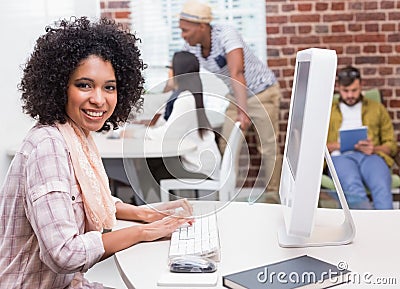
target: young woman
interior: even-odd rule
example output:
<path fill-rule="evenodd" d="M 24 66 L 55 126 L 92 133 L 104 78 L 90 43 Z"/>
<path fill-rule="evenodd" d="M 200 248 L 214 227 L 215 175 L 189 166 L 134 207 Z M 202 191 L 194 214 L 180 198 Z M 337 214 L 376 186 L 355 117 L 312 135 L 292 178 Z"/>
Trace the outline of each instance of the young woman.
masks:
<path fill-rule="evenodd" d="M 141 73 L 143 65 L 134 35 L 121 29 L 114 21 L 103 19 L 95 23 L 84 18 L 65 20 L 52 27 L 46 28 L 46 34 L 39 38 L 33 52 L 24 69 L 24 73 L 20 86 L 24 111 L 37 120 L 37 124 L 30 130 L 14 158 L 0 192 L 0 283 L 2 288 L 103 288 L 98 284 L 91 284 L 83 278 L 83 273 L 99 261 L 138 242 L 154 240 L 169 234 L 189 219 L 183 217 L 191 215 L 192 209 L 186 199 L 160 205 L 157 210 L 125 204 L 111 196 L 107 177 L 98 152 L 90 132 L 111 130 L 126 120 L 133 107 L 140 108 L 144 82 Z M 110 231 L 116 223 L 116 218 L 145 221 L 140 225 L 116 231 Z M 178 208 L 183 208 L 179 217 L 166 215 Z"/>
<path fill-rule="evenodd" d="M 146 132 L 146 137 L 152 139 L 157 139 L 161 140 L 167 138 L 182 139 L 186 139 L 194 142 L 197 146 L 196 150 L 181 157 L 183 167 L 175 166 L 169 163 L 166 159 L 163 167 L 159 165 L 159 160 L 149 159 L 148 163 L 157 180 L 161 178 L 169 178 L 173 177 L 178 178 L 195 176 L 215 179 L 219 177 L 221 155 L 215 140 L 215 135 L 206 116 L 203 100 L 203 88 L 199 73 L 200 66 L 196 57 L 191 53 L 184 51 L 174 53 L 172 64 L 174 90 L 165 107 L 164 118 L 165 122 L 157 127 L 150 127 Z M 167 173 L 160 172 L 165 166 L 167 170 Z"/>

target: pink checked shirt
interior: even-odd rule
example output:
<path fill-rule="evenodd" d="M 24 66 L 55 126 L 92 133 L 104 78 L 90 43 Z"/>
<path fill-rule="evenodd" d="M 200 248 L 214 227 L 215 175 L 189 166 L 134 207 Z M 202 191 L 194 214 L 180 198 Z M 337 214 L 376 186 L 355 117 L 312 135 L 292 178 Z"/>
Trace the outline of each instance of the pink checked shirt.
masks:
<path fill-rule="evenodd" d="M 76 281 L 82 277 L 80 273 L 85 272 L 100 259 L 104 252 L 100 231 L 85 232 L 85 216 L 81 195 L 76 182 L 73 169 L 65 143 L 57 128 L 49 126 L 36 126 L 29 133 L 14 158 L 0 192 L 0 289 L 23 288 L 104 288 L 98 283 L 89 284 L 86 280 Z"/>

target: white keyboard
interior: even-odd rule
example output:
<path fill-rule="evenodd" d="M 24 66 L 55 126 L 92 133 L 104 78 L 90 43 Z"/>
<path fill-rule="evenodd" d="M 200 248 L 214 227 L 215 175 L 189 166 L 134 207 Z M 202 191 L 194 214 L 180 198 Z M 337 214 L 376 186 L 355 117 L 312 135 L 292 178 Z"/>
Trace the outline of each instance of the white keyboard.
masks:
<path fill-rule="evenodd" d="M 217 221 L 217 216 L 216 213 L 195 218 L 195 222 L 190 226 L 183 226 L 172 233 L 169 251 L 169 258 L 186 255 L 193 255 L 207 257 L 211 258 L 217 261 L 220 259 L 220 245 Z"/>

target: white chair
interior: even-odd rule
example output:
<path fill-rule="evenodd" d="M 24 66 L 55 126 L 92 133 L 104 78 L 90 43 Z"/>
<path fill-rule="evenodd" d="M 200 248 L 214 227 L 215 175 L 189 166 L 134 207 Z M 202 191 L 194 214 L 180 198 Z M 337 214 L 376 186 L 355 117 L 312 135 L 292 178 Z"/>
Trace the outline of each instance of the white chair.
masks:
<path fill-rule="evenodd" d="M 238 155 L 241 141 L 243 136 L 240 127 L 240 122 L 236 122 L 234 125 L 226 146 L 221 162 L 220 171 L 220 176 L 219 180 L 201 179 L 164 179 L 160 181 L 160 190 L 161 200 L 164 202 L 169 201 L 170 191 L 173 190 L 204 190 L 218 192 L 220 201 L 231 201 L 235 196 L 236 179 L 237 167 L 236 169 Z"/>

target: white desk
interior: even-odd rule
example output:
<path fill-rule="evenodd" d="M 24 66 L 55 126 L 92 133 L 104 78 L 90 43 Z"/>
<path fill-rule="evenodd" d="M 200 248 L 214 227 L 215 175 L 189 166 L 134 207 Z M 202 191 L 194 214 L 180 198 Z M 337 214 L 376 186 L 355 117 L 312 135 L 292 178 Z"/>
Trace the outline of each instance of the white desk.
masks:
<path fill-rule="evenodd" d="M 142 175 L 140 179 L 133 160 L 138 159 L 164 157 L 177 157 L 196 150 L 196 144 L 187 140 L 164 139 L 163 141 L 143 139 L 145 127 L 136 126 L 136 128 L 142 137 L 134 138 L 119 138 L 117 139 L 107 138 L 106 135 L 98 134 L 93 135 L 109 177 L 127 184 L 130 183 L 133 189 L 136 193 L 133 197 L 136 204 L 143 204 L 148 191 L 153 190 L 159 191 L 156 183 L 150 175 L 144 161 L 140 163 L 143 168 L 141 172 Z"/>
<path fill-rule="evenodd" d="M 94 139 L 98 148 L 102 158 L 144 158 L 167 157 L 173 157 L 182 155 L 194 151 L 196 148 L 196 144 L 187 140 L 177 141 L 179 140 L 166 139 L 162 141 L 150 140 L 141 138 L 126 138 L 112 139 L 108 138 L 104 135 L 95 135 Z"/>
<path fill-rule="evenodd" d="M 221 247 L 221 260 L 218 269 L 220 275 L 217 286 L 211 288 L 222 288 L 222 276 L 228 274 L 306 254 L 337 264 L 342 260 L 347 263 L 351 271 L 363 274 L 368 272 L 372 274 L 371 280 L 384 277 L 391 278 L 397 278 L 397 285 L 390 288 L 397 288 L 400 283 L 399 263 L 400 257 L 400 232 L 399 228 L 400 220 L 400 210 L 384 211 L 352 211 L 357 231 L 355 240 L 352 244 L 340 246 L 305 248 L 280 248 L 277 241 L 277 230 L 283 219 L 280 205 L 264 204 L 257 204 L 251 205 L 239 202 L 232 202 L 218 213 Z M 138 244 L 116 254 L 115 258 L 121 274 L 128 288 L 146 289 L 158 288 L 156 284 L 161 272 L 166 270 L 169 240 L 158 241 Z M 318 218 L 322 217 L 325 222 L 339 223 L 342 219 L 342 211 L 332 209 L 318 209 Z M 341 288 L 376 288 L 377 285 L 367 285 L 363 283 L 359 285 L 353 284 L 340 285 Z M 127 226 L 131 223 L 119 221 L 119 226 Z M 379 288 L 385 286 L 379 284 Z"/>

